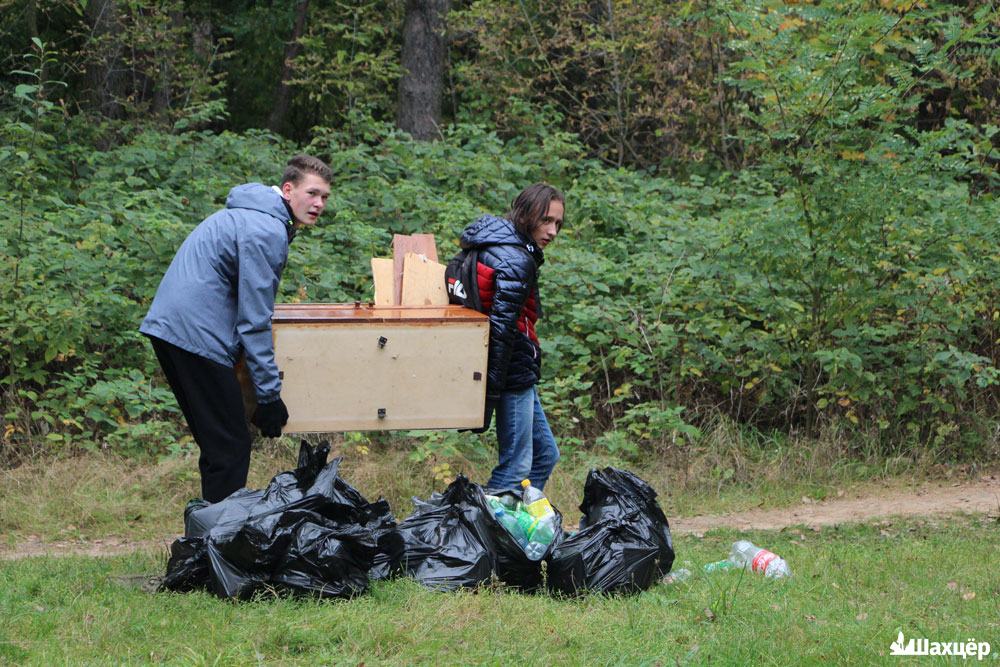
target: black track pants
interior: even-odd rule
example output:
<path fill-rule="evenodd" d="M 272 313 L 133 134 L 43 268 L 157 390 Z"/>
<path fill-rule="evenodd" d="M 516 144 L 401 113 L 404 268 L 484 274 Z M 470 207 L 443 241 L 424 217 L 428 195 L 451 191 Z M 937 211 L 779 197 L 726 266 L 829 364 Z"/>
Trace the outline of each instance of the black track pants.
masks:
<path fill-rule="evenodd" d="M 209 502 L 218 502 L 246 485 L 251 451 L 251 438 L 247 424 L 240 387 L 234 369 L 189 352 L 160 339 L 150 336 L 153 348 L 196 442 L 200 449 L 199 465 L 202 483 L 202 497 Z"/>

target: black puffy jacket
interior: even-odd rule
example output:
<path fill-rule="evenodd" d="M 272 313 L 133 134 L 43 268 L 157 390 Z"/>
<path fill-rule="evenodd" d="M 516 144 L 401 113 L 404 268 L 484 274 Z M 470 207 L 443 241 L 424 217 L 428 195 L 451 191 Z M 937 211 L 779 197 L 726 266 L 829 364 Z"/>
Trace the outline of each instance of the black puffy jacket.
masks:
<path fill-rule="evenodd" d="M 535 324 L 542 310 L 537 286 L 538 268 L 544 261 L 543 252 L 535 243 L 517 231 L 509 220 L 486 214 L 464 229 L 459 243 L 463 249 L 478 249 L 477 279 L 483 310 L 490 316 L 490 340 L 488 360 L 487 394 L 493 398 L 502 390 L 521 390 L 535 385 L 541 376 L 541 351 L 535 331 Z"/>

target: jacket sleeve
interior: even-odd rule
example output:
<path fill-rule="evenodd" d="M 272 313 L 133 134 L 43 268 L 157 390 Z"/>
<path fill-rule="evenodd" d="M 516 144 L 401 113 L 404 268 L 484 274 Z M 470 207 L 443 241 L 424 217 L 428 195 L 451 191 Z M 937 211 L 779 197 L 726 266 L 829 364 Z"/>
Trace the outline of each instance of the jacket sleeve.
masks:
<path fill-rule="evenodd" d="M 487 390 L 488 395 L 496 395 L 505 387 L 509 364 L 514 346 L 515 338 L 518 334 L 517 321 L 535 283 L 537 270 L 533 260 L 525 253 L 514 251 L 505 254 L 497 266 L 495 275 L 496 289 L 490 314 L 490 340 L 488 357 Z"/>
<path fill-rule="evenodd" d="M 281 236 L 266 233 L 252 225 L 246 225 L 240 231 L 238 246 L 239 253 L 238 268 L 236 331 L 246 356 L 246 362 L 259 404 L 275 401 L 280 395 L 281 385 L 275 360 L 271 324 L 278 284 L 287 256 L 288 248 L 284 230 L 280 229 Z"/>

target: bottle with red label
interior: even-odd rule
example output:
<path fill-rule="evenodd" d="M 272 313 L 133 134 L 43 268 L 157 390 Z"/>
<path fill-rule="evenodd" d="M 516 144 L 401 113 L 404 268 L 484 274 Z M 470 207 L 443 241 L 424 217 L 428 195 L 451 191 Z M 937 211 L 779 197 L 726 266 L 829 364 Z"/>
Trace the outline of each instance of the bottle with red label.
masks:
<path fill-rule="evenodd" d="M 746 540 L 734 542 L 730 556 L 730 561 L 738 567 L 745 568 L 772 578 L 789 577 L 791 572 L 786 562 L 771 551 L 758 547 Z"/>

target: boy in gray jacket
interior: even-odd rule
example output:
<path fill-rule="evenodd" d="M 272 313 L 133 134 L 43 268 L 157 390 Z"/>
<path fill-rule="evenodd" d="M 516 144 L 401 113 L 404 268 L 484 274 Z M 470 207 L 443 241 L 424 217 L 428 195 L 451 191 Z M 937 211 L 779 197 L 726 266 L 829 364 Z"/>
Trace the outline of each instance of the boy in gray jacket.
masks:
<path fill-rule="evenodd" d="M 278 437 L 289 415 L 280 395 L 281 384 L 274 358 L 271 324 L 277 288 L 297 227 L 315 224 L 329 197 L 332 172 L 319 158 L 300 155 L 289 160 L 279 188 L 255 183 L 240 185 L 230 190 L 225 208 L 209 216 L 194 229 L 180 247 L 161 282 L 140 330 L 148 337 L 200 450 L 199 464 L 203 498 L 215 503 L 246 485 L 251 449 L 251 439 L 234 366 L 242 354 L 255 389 L 258 406 L 251 420 L 267 437 Z"/>

